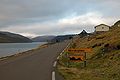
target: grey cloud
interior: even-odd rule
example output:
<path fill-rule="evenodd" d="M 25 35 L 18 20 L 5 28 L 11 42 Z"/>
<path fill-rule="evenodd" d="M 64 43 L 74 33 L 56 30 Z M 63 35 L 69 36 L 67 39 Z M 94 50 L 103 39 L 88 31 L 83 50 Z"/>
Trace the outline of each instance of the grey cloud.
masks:
<path fill-rule="evenodd" d="M 56 27 L 52 28 L 52 26 L 47 25 L 47 21 L 48 22 L 54 23 L 58 20 L 67 16 L 67 17 L 73 13 L 76 13 L 77 16 L 82 15 L 87 13 L 88 12 L 98 11 L 103 14 L 103 17 L 106 18 L 108 17 L 113 18 L 120 18 L 120 13 L 119 9 L 120 5 L 120 0 L 0 0 L 0 29 L 3 28 L 9 27 L 17 25 L 23 25 L 30 24 L 28 25 L 35 23 L 46 23 L 46 27 L 47 26 L 49 27 L 48 34 L 51 33 L 61 33 L 62 31 L 65 32 L 79 29 L 83 29 L 84 27 L 77 25 L 69 25 L 69 28 L 67 28 L 67 26 L 62 27 L 64 28 L 56 28 L 61 26 L 53 25 Z M 33 33 L 40 34 L 39 30 L 34 30 L 36 31 L 30 30 L 27 32 Z M 89 29 L 89 23 L 88 25 L 87 23 L 85 28 L 89 30 L 87 31 L 91 31 L 94 29 Z M 46 31 L 43 30 L 40 32 L 45 34 Z M 17 31 L 20 32 L 22 33 L 22 31 Z"/>
<path fill-rule="evenodd" d="M 2 18 L 0 17 L 1 26 L 4 25 L 2 26 L 6 25 L 10 25 L 10 22 L 12 25 L 12 23 L 14 24 L 24 22 L 22 23 L 30 22 L 28 21 L 32 22 L 32 21 L 34 22 L 35 20 L 36 22 L 35 17 L 39 22 L 48 20 L 55 19 L 62 17 L 63 17 L 63 14 L 67 12 L 68 10 L 69 12 L 69 6 L 70 8 L 71 4 L 67 5 L 69 4 L 65 1 L 63 0 L 59 1 L 61 0 L 49 0 L 51 1 L 47 0 L 22 0 L 24 1 L 18 0 L 0 0 L 0 16 L 2 16 Z M 27 18 L 30 20 L 27 21 L 26 17 Z M 38 17 L 39 19 L 39 20 L 37 19 Z M 34 20 L 32 19 L 34 18 Z"/>
<path fill-rule="evenodd" d="M 109 3 L 113 1 L 111 0 L 104 0 L 106 1 L 100 0 L 101 1 L 95 0 L 75 0 L 77 1 L 73 0 L 21 0 L 23 1 L 19 0 L 0 0 L 0 15 L 6 18 L 5 19 L 5 20 L 9 20 L 10 21 L 15 19 L 19 21 L 19 20 L 23 19 L 23 24 L 25 19 L 26 21 L 26 18 L 29 18 L 32 22 L 32 18 L 39 18 L 44 20 L 46 19 L 50 19 L 48 18 L 52 19 L 52 18 L 54 19 L 63 17 L 71 13 L 72 12 L 77 12 L 78 14 L 78 15 L 82 13 L 82 15 L 85 11 L 86 12 L 90 10 L 96 10 L 97 8 L 94 7 L 98 7 L 99 9 L 99 5 L 101 5 L 101 9 L 102 7 L 103 9 L 102 4 L 105 3 Z M 112 2 L 116 3 L 111 6 L 116 5 L 117 4 L 119 0 L 115 0 Z M 105 7 L 108 7 L 105 5 L 103 5 Z M 107 10 L 112 11 L 110 10 L 109 10 L 110 8 L 109 9 L 107 8 Z M 2 19 L 3 21 L 3 18 Z"/>

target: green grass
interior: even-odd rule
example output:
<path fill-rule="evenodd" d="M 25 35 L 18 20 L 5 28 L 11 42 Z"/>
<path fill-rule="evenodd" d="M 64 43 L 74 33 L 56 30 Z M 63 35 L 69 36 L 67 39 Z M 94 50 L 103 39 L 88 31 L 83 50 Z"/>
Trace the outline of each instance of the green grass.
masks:
<path fill-rule="evenodd" d="M 87 67 L 83 67 L 83 62 L 77 63 L 78 62 L 74 63 L 70 63 L 69 66 L 59 64 L 58 67 L 59 72 L 64 76 L 65 80 L 119 80 L 120 78 L 120 51 L 115 51 L 110 53 L 113 53 L 109 55 L 104 55 L 104 57 L 102 57 L 99 59 L 91 60 L 87 60 Z M 114 56 L 111 57 L 111 55 L 114 55 Z M 107 56 L 108 58 L 105 57 Z M 65 63 L 64 60 L 63 62 Z M 116 55 L 114 54 L 118 54 Z"/>
<path fill-rule="evenodd" d="M 74 48 L 93 47 L 93 52 L 87 54 L 87 65 L 85 68 L 83 65 L 83 61 L 79 62 L 73 62 L 69 61 L 69 60 L 66 56 L 67 53 L 64 53 L 64 55 L 62 55 L 59 61 L 57 68 L 60 73 L 65 79 L 66 80 L 120 80 L 120 48 L 119 50 L 120 42 L 120 29 L 118 27 L 112 28 L 110 31 L 95 35 L 93 35 L 88 38 L 89 37 L 83 38 L 77 38 L 73 40 L 74 44 L 70 46 Z M 105 46 L 108 45 L 107 47 Z M 69 63 L 69 67 L 68 65 Z"/>

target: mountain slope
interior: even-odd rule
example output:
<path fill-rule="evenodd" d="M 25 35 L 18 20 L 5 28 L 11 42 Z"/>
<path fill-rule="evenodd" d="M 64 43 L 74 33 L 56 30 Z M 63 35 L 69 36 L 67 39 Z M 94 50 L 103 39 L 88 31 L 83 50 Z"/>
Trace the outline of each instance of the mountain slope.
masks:
<path fill-rule="evenodd" d="M 74 36 L 76 35 L 60 35 L 58 36 L 57 36 L 50 41 L 55 42 L 59 42 L 70 39 Z"/>
<path fill-rule="evenodd" d="M 69 64 L 69 68 L 67 67 L 65 63 L 68 63 L 65 60 L 64 55 L 61 59 L 59 63 L 60 63 L 58 67 L 59 72 L 65 77 L 65 80 L 97 80 L 120 80 L 120 25 L 120 21 L 111 26 L 111 27 L 110 31 L 101 33 L 99 34 L 94 33 L 92 36 L 91 34 L 88 38 L 87 36 L 82 38 L 78 37 L 76 39 L 75 38 L 73 42 L 75 46 L 73 47 L 78 48 L 83 48 L 85 47 L 92 48 L 92 53 L 87 53 L 87 66 L 85 67 L 83 67 L 83 62 L 74 62 L 76 63 L 70 62 Z M 71 47 L 73 46 L 72 44 Z"/>
<path fill-rule="evenodd" d="M 0 31 L 0 43 L 22 43 L 27 42 L 31 42 L 33 41 L 28 38 L 18 34 L 8 32 L 4 32 Z"/>
<path fill-rule="evenodd" d="M 39 36 L 31 39 L 36 42 L 46 42 L 50 41 L 57 36 Z"/>

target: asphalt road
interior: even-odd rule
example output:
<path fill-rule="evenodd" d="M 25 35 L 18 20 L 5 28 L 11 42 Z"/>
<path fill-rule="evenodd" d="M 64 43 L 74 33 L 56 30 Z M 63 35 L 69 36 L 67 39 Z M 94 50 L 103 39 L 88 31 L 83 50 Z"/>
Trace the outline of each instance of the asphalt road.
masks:
<path fill-rule="evenodd" d="M 63 42 L 51 45 L 46 48 L 40 49 L 32 52 L 34 53 L 34 54 L 23 57 L 9 61 L 3 64 L 0 64 L 0 80 L 51 80 L 52 74 L 51 74 L 53 70 L 53 64 L 57 57 L 60 53 L 67 45 L 69 42 L 67 41 L 65 42 Z"/>

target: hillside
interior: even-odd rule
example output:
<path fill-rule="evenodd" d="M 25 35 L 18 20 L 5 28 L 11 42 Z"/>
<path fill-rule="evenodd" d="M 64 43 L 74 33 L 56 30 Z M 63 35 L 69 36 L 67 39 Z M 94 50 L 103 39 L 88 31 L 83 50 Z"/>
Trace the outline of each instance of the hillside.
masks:
<path fill-rule="evenodd" d="M 31 39 L 35 42 L 48 42 L 52 40 L 52 39 L 56 37 L 57 36 L 39 36 Z"/>
<path fill-rule="evenodd" d="M 70 39 L 74 36 L 76 35 L 60 35 L 58 36 L 57 36 L 50 41 L 55 42 L 59 42 Z"/>
<path fill-rule="evenodd" d="M 120 21 L 119 21 L 112 26 L 111 27 L 110 31 L 101 33 L 99 34 L 94 33 L 93 35 L 87 36 L 82 38 L 78 37 L 74 39 L 73 43 L 70 47 L 78 48 L 82 48 L 86 47 L 88 48 L 92 48 L 92 53 L 87 53 L 87 66 L 85 67 L 83 67 L 83 62 L 69 62 L 69 66 L 68 68 L 68 64 L 66 64 L 69 60 L 70 59 L 66 59 L 65 55 L 61 56 L 60 60 L 59 61 L 58 69 L 60 73 L 64 76 L 65 80 L 120 80 Z"/>
<path fill-rule="evenodd" d="M 28 38 L 18 34 L 8 32 L 4 32 L 0 31 L 0 43 L 22 43 L 27 42 L 31 42 L 33 41 Z"/>

